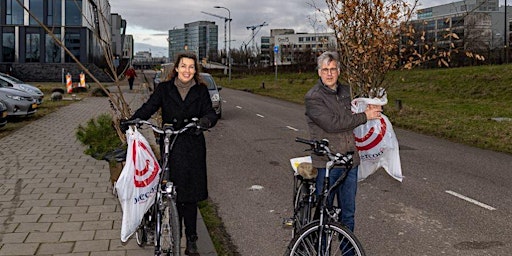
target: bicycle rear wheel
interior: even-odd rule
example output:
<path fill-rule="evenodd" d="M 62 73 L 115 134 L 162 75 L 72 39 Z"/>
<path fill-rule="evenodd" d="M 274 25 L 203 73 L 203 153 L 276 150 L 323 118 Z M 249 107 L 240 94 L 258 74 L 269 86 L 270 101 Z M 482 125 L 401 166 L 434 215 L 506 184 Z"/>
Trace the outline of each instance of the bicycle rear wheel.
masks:
<path fill-rule="evenodd" d="M 166 200 L 162 218 L 161 228 L 160 243 L 162 251 L 167 255 L 170 256 L 170 255 L 175 256 L 180 255 L 180 225 L 176 203 L 174 197 L 168 197 Z"/>
<path fill-rule="evenodd" d="M 285 254 L 287 256 L 303 255 L 314 256 L 364 256 L 365 254 L 360 242 L 350 230 L 341 224 L 336 222 L 330 222 L 320 226 L 319 221 L 314 221 L 304 227 L 301 231 L 290 243 Z"/>
<path fill-rule="evenodd" d="M 294 200 L 294 214 L 293 231 L 292 236 L 295 237 L 299 233 L 303 226 L 309 223 L 312 219 L 312 213 L 315 212 L 311 209 L 314 207 L 315 203 L 314 195 L 310 194 L 315 192 L 310 190 L 310 186 L 311 186 L 310 182 L 304 181 L 298 181 L 300 182 L 297 188 Z"/>

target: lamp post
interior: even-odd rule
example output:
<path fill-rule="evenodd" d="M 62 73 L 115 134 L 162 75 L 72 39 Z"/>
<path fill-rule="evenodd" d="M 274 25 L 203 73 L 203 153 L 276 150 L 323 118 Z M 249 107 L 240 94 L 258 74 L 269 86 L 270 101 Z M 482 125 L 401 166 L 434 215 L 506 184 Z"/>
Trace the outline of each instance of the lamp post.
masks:
<path fill-rule="evenodd" d="M 228 62 L 228 66 L 229 80 L 231 83 L 231 58 L 230 54 L 231 50 L 230 51 L 231 45 L 231 20 L 232 20 L 230 16 L 230 11 L 228 8 L 221 6 L 214 6 L 214 8 L 219 8 L 224 9 L 228 11 L 229 31 L 228 47 L 227 56 Z"/>

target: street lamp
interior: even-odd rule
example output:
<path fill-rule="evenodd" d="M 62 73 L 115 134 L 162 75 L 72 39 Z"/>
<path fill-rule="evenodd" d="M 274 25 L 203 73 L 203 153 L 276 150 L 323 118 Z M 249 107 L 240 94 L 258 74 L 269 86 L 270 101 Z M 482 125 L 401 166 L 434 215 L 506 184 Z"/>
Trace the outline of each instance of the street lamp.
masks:
<path fill-rule="evenodd" d="M 219 8 L 224 9 L 228 11 L 229 29 L 229 33 L 228 50 L 227 54 L 228 64 L 229 82 L 231 82 L 231 58 L 230 54 L 231 50 L 230 51 L 231 45 L 231 20 L 232 20 L 230 16 L 230 11 L 228 8 L 221 6 L 214 6 L 214 8 Z"/>

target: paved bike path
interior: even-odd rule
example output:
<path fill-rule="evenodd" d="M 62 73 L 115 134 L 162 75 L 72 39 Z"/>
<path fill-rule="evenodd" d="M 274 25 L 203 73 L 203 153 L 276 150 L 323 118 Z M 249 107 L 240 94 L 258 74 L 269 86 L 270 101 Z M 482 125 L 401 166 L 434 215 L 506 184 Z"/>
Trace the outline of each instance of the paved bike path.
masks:
<path fill-rule="evenodd" d="M 92 118 L 109 111 L 109 103 L 106 97 L 89 97 L 76 102 L 29 124 L 0 140 L 0 255 L 54 255 L 58 256 L 71 255 L 97 256 L 112 255 L 153 255 L 153 247 L 141 248 L 137 246 L 134 237 L 124 244 L 120 242 L 121 208 L 118 200 L 113 194 L 109 179 L 110 175 L 107 162 L 96 160 L 83 153 L 85 147 L 75 138 L 76 127 Z M 198 218 L 199 252 L 203 255 L 217 255 L 203 221 L 199 213 Z M 136 103 L 139 95 L 137 90 L 131 91 L 126 90 L 126 96 Z M 183 239 L 182 247 L 186 244 Z"/>

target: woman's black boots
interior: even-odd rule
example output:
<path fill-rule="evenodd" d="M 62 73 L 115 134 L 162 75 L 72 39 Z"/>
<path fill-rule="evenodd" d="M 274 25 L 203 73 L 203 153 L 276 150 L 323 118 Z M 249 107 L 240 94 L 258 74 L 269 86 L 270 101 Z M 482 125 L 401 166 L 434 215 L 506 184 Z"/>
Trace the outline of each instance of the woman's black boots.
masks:
<path fill-rule="evenodd" d="M 200 254 L 198 252 L 197 245 L 196 241 L 198 240 L 198 236 L 197 235 L 193 235 L 191 236 L 187 236 L 186 241 L 187 239 L 186 244 L 185 255 L 194 256 L 200 256 Z"/>

